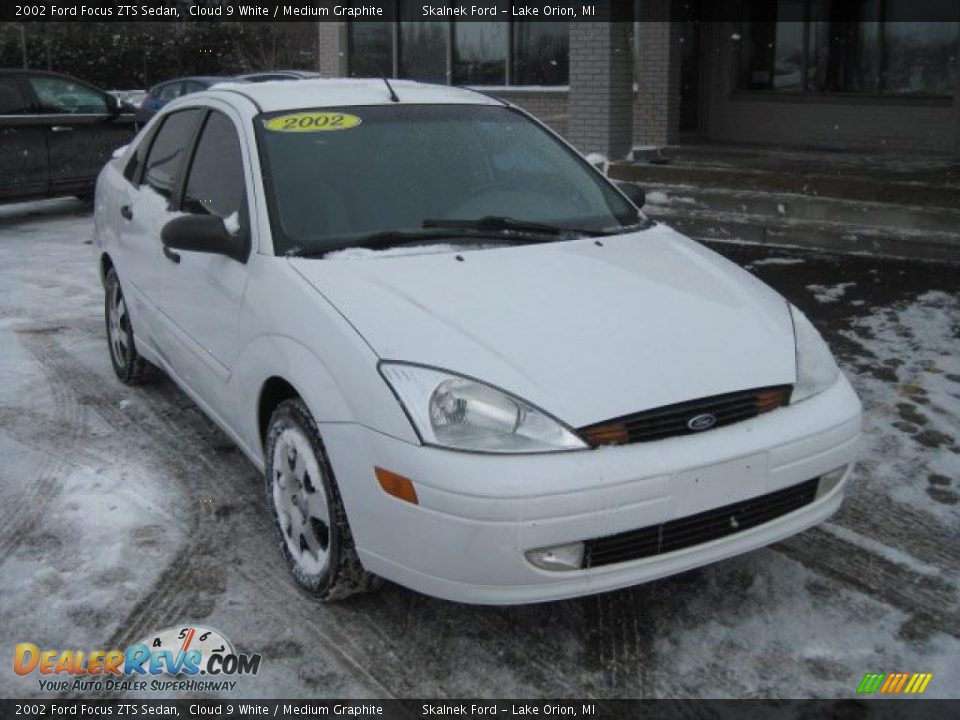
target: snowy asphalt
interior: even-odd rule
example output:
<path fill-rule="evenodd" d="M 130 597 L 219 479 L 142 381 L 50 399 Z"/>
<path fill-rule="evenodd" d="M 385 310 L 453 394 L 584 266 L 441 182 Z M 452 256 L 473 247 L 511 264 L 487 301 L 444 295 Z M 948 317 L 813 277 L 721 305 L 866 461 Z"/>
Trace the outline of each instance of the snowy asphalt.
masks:
<path fill-rule="evenodd" d="M 257 474 L 230 442 L 168 379 L 134 390 L 116 381 L 107 356 L 100 285 L 90 240 L 91 214 L 72 199 L 0 207 L 0 636 L 0 697 L 47 697 L 33 677 L 16 677 L 11 664 L 14 643 L 30 641 L 44 648 L 109 649 L 190 619 L 222 630 L 242 652 L 262 653 L 261 674 L 241 680 L 234 697 L 851 697 L 865 672 L 933 672 L 927 696 L 960 697 L 960 267 L 860 257 L 841 257 L 738 245 L 718 248 L 799 304 L 823 331 L 865 403 L 865 436 L 859 468 L 842 509 L 831 521 L 777 545 L 675 577 L 596 597 L 527 607 L 487 608 L 451 604 L 387 584 L 379 593 L 338 605 L 319 605 L 297 590 L 278 557 Z"/>

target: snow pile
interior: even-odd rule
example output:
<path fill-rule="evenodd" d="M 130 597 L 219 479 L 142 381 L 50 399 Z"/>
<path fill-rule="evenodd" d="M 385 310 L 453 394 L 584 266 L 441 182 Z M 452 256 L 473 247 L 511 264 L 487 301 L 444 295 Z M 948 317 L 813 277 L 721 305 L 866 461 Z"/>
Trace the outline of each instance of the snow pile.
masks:
<path fill-rule="evenodd" d="M 331 252 L 323 256 L 325 259 L 342 260 L 350 260 L 433 254 L 474 251 L 502 247 L 506 243 L 466 244 L 435 243 L 420 245 L 403 245 L 380 249 L 373 249 L 361 247 L 348 248 Z"/>
<path fill-rule="evenodd" d="M 588 162 L 599 170 L 606 176 L 608 172 L 610 163 L 608 158 L 603 153 L 591 152 L 584 157 Z"/>
<path fill-rule="evenodd" d="M 700 206 L 701 204 L 694 197 L 672 195 L 660 190 L 651 190 L 646 193 L 646 200 L 648 204 L 660 206 L 683 204 L 681 205 Z"/>
<path fill-rule="evenodd" d="M 830 286 L 813 284 L 806 286 L 806 289 L 812 292 L 817 301 L 823 303 L 831 303 L 839 301 L 845 294 L 848 289 L 856 286 L 855 282 L 846 282 Z"/>
<path fill-rule="evenodd" d="M 236 211 L 222 220 L 225 228 L 229 234 L 234 235 L 238 234 L 240 230 L 240 225 L 238 212 Z"/>
<path fill-rule="evenodd" d="M 751 267 L 756 267 L 768 265 L 790 265 L 803 264 L 806 260 L 800 258 L 770 257 L 756 260 L 750 263 Z"/>

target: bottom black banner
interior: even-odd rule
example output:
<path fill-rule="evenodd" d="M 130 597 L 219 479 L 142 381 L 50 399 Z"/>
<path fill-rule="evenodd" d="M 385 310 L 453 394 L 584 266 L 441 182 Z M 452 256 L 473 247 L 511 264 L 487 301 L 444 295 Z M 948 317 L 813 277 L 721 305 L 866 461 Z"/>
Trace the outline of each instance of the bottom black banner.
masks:
<path fill-rule="evenodd" d="M 713 720 L 767 718 L 799 720 L 830 718 L 841 720 L 877 719 L 932 720 L 960 717 L 960 700 L 798 700 L 782 701 L 748 700 L 485 700 L 194 700 L 175 699 L 167 700 L 0 700 L 0 718 L 84 718 L 115 717 L 244 718 L 253 717 L 276 718 L 435 718 L 439 720 L 449 718 L 583 718 L 587 720 L 614 720 L 633 718 L 676 718 Z"/>

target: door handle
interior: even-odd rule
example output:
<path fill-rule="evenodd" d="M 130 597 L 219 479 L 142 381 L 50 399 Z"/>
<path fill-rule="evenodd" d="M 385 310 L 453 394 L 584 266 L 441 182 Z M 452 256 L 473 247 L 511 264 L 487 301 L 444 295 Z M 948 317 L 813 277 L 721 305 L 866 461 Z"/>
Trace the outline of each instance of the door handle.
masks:
<path fill-rule="evenodd" d="M 163 253 L 168 259 L 177 264 L 179 264 L 181 259 L 180 255 L 168 247 L 169 246 L 163 245 Z"/>
<path fill-rule="evenodd" d="M 64 126 L 56 125 L 51 127 L 52 132 L 57 132 L 55 133 L 72 131 L 75 129 L 71 126 Z"/>
<path fill-rule="evenodd" d="M 120 207 L 120 212 L 123 217 L 128 220 L 133 220 L 133 215 L 132 210 L 130 205 L 124 205 Z"/>

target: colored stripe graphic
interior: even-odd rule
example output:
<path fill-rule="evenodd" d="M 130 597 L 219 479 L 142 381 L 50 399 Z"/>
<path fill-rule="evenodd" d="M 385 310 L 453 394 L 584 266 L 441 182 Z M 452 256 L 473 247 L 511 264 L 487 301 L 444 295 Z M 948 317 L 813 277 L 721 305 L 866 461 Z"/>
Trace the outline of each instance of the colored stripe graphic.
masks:
<path fill-rule="evenodd" d="M 896 685 L 891 691 L 891 693 L 900 693 L 908 678 L 910 674 L 906 673 L 902 673 Z"/>
<path fill-rule="evenodd" d="M 889 693 L 891 688 L 896 682 L 899 677 L 899 673 L 892 673 L 887 676 L 885 681 L 881 687 L 879 693 L 884 694 Z"/>
<path fill-rule="evenodd" d="M 871 694 L 876 692 L 881 682 L 885 676 L 881 673 L 866 673 L 857 689 L 857 693 L 862 694 Z"/>
<path fill-rule="evenodd" d="M 855 691 L 859 694 L 872 694 L 876 693 L 887 694 L 919 694 L 923 693 L 933 677 L 933 673 L 866 673 Z"/>

